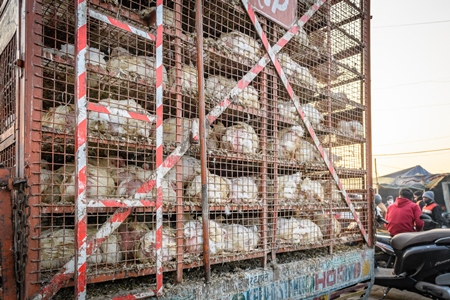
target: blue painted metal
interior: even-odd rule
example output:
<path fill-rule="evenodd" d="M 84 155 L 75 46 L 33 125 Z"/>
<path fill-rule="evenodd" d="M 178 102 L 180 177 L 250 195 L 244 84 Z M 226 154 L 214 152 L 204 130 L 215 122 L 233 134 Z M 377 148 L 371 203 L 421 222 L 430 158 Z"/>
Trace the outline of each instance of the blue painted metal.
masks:
<path fill-rule="evenodd" d="M 373 249 L 356 249 L 347 252 L 313 258 L 285 264 L 279 264 L 275 269 L 257 269 L 235 274 L 226 278 L 212 278 L 210 285 L 199 283 L 178 286 L 173 290 L 167 290 L 164 296 L 157 299 L 170 300 L 195 300 L 199 299 L 224 300 L 259 300 L 294 299 L 328 299 L 331 293 L 364 281 L 369 281 L 374 277 Z"/>

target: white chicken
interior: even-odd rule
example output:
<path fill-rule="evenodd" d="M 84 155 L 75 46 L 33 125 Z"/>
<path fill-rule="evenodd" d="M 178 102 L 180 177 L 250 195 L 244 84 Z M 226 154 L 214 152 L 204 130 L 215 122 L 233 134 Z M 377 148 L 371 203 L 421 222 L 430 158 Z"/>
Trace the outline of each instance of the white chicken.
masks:
<path fill-rule="evenodd" d="M 123 111 L 136 112 L 142 114 L 149 118 L 150 120 L 154 120 L 155 116 L 150 114 L 139 104 L 134 99 L 120 100 L 116 100 L 108 98 L 100 101 L 98 104 L 102 105 L 108 108 L 111 114 L 102 113 L 94 111 L 88 111 L 88 129 L 102 133 L 108 133 L 114 135 L 128 136 L 132 139 L 139 137 L 148 138 L 153 130 L 153 123 L 142 121 L 127 117 L 127 114 Z"/>
<path fill-rule="evenodd" d="M 298 63 L 291 59 L 289 55 L 285 53 L 277 53 L 277 57 L 282 68 L 284 72 L 288 79 L 297 84 L 307 88 L 311 90 L 315 90 L 317 86 L 317 81 L 311 74 L 307 68 L 299 65 Z"/>
<path fill-rule="evenodd" d="M 184 224 L 185 249 L 186 253 L 191 254 L 198 255 L 203 252 L 203 226 L 201 221 L 189 221 Z M 209 245 L 211 254 L 216 254 L 217 252 L 216 246 L 214 240 L 213 242 L 210 237 Z"/>
<path fill-rule="evenodd" d="M 212 174 L 207 175 L 208 186 L 207 184 L 208 194 L 207 196 L 210 204 L 218 204 L 229 203 L 229 198 L 228 198 L 230 190 L 229 183 L 225 179 L 220 176 Z M 186 189 L 185 194 L 190 200 L 197 203 L 201 202 L 202 185 L 201 180 L 201 176 L 197 174 L 194 178 L 191 183 L 189 183 Z"/>
<path fill-rule="evenodd" d="M 250 177 L 239 177 L 235 178 L 229 178 L 230 182 L 230 191 L 229 198 L 232 203 L 256 203 L 261 201 L 258 198 L 258 188 L 254 180 Z"/>
<path fill-rule="evenodd" d="M 94 165 L 88 163 L 86 172 L 87 182 L 86 193 L 87 197 L 92 197 L 99 198 L 111 196 L 115 194 L 115 184 L 114 180 L 110 175 L 107 169 Z M 61 196 L 61 200 L 64 202 L 68 202 L 73 203 L 76 195 L 75 186 L 76 171 L 73 166 L 73 171 L 70 173 L 64 173 L 64 177 L 62 182 L 60 186 Z M 65 169 L 66 172 L 72 168 L 66 166 Z"/>
<path fill-rule="evenodd" d="M 310 220 L 308 219 L 297 219 L 299 228 L 300 228 L 301 232 L 305 232 L 302 235 L 302 239 L 301 243 L 308 244 L 315 244 L 319 243 L 323 241 L 323 235 L 321 231 L 320 227 Z"/>
<path fill-rule="evenodd" d="M 52 107 L 46 112 L 42 114 L 41 121 L 41 126 L 62 132 L 69 133 L 73 133 L 75 128 L 76 123 L 75 108 L 71 103 L 67 105 L 61 105 L 56 107 Z"/>
<path fill-rule="evenodd" d="M 184 155 L 181 159 L 182 170 L 181 175 L 181 180 L 184 186 L 185 185 L 192 181 L 196 176 L 201 174 L 201 162 L 197 159 L 188 155 Z M 177 181 L 176 167 L 172 167 L 164 177 L 167 180 L 172 183 L 176 183 Z"/>
<path fill-rule="evenodd" d="M 334 217 L 330 217 L 330 215 L 328 214 L 315 214 L 314 217 L 314 221 L 320 229 L 322 233 L 325 237 L 330 236 L 330 234 L 331 230 L 332 230 L 334 237 L 339 237 L 342 229 L 340 224 L 338 220 Z M 330 222 L 332 227 L 330 229 Z"/>
<path fill-rule="evenodd" d="M 125 259 L 129 258 L 136 258 L 135 245 L 144 235 L 150 231 L 150 229 L 145 223 L 139 222 L 128 222 L 130 223 L 125 223 L 121 225 L 118 229 L 118 233 L 120 234 L 121 238 L 121 249 L 125 256 Z"/>
<path fill-rule="evenodd" d="M 180 83 L 182 92 L 190 94 L 197 94 L 198 90 L 198 78 L 197 69 L 193 66 L 184 64 L 181 70 L 181 74 Z M 169 89 L 175 89 L 177 84 L 177 68 L 171 68 L 168 75 L 169 81 Z"/>
<path fill-rule="evenodd" d="M 317 128 L 324 120 L 324 116 L 312 105 L 310 104 L 306 104 L 301 106 L 306 116 L 310 122 L 313 127 L 313 128 Z"/>
<path fill-rule="evenodd" d="M 40 185 L 40 189 L 41 201 L 44 203 L 48 203 L 52 204 L 55 203 L 60 202 L 61 197 L 60 192 L 60 185 L 63 179 L 62 174 L 53 171 L 49 169 L 48 163 L 44 160 L 41 161 Z"/>
<path fill-rule="evenodd" d="M 277 222 L 276 224 L 277 228 L 276 233 L 276 238 L 280 240 L 283 243 L 288 243 L 297 244 L 302 242 L 303 236 L 306 232 L 300 228 L 300 225 L 297 219 L 293 218 L 288 218 L 277 218 Z"/>
<path fill-rule="evenodd" d="M 59 269 L 73 257 L 74 253 L 75 234 L 73 229 L 56 228 L 46 230 L 41 233 L 40 246 L 40 269 Z"/>
<path fill-rule="evenodd" d="M 85 58 L 86 56 L 87 63 L 104 68 L 106 67 L 106 62 L 104 58 L 106 54 L 99 50 L 99 49 L 87 46 L 86 54 Z M 72 44 L 63 44 L 60 48 L 59 52 L 56 53 L 59 54 L 59 55 L 65 57 L 65 56 L 73 59 L 75 54 L 75 46 Z"/>
<path fill-rule="evenodd" d="M 168 118 L 170 119 L 165 119 L 163 122 L 163 141 L 165 144 L 176 143 L 177 141 L 177 119 L 175 118 Z M 199 119 L 195 119 L 181 118 L 181 127 L 180 132 L 181 138 L 186 132 L 187 131 L 191 131 L 190 136 L 192 136 L 193 126 L 193 122 Z"/>
<path fill-rule="evenodd" d="M 224 54 L 229 58 L 240 63 L 248 65 L 254 65 L 260 58 L 262 53 L 262 49 L 260 43 L 254 39 L 247 35 L 237 31 L 233 31 L 228 33 L 223 33 L 216 41 L 216 46 L 218 51 Z"/>
<path fill-rule="evenodd" d="M 354 120 L 350 121 L 348 121 L 341 120 L 338 124 L 337 128 L 343 135 L 355 138 L 363 138 L 364 136 L 364 129 L 363 125 L 359 122 Z"/>
<path fill-rule="evenodd" d="M 301 140 L 300 145 L 296 150 L 294 154 L 294 158 L 301 163 L 313 163 L 321 161 L 321 155 L 319 151 L 317 150 L 316 146 L 308 142 L 309 141 Z"/>
<path fill-rule="evenodd" d="M 308 178 L 304 178 L 301 184 L 301 188 L 302 194 L 306 196 L 304 197 L 308 200 L 316 200 L 322 202 L 325 198 L 324 193 L 324 189 L 320 181 L 312 180 Z"/>
<path fill-rule="evenodd" d="M 150 263 L 156 263 L 156 230 L 150 230 L 136 243 L 135 248 L 136 257 L 140 262 L 145 264 Z M 176 241 L 175 236 L 173 232 L 170 228 L 163 227 L 162 232 L 162 245 L 161 249 L 162 259 L 163 262 L 174 260 L 177 253 L 176 248 Z"/>
<path fill-rule="evenodd" d="M 256 228 L 248 228 L 242 225 L 238 224 L 222 224 L 223 228 L 227 231 L 228 235 L 228 239 L 225 241 L 226 245 L 226 250 L 234 252 L 248 252 L 256 249 L 258 246 L 260 238 L 260 234 L 258 233 Z"/>
<path fill-rule="evenodd" d="M 300 147 L 303 140 L 304 130 L 300 125 L 296 125 L 291 127 L 282 129 L 278 133 L 278 156 L 287 159 L 291 159 L 295 158 L 295 153 Z"/>
<path fill-rule="evenodd" d="M 301 172 L 299 172 L 289 175 L 282 176 L 278 176 L 278 196 L 280 200 L 298 200 L 300 196 L 301 186 L 302 180 L 301 176 Z"/>
<path fill-rule="evenodd" d="M 175 12 L 171 9 L 167 7 L 164 7 L 163 12 L 163 23 L 164 27 L 170 27 L 175 28 L 176 25 L 175 22 L 176 21 Z M 156 23 L 156 7 L 152 7 L 144 9 L 143 9 L 139 11 L 139 15 L 140 15 L 142 19 L 147 20 L 151 19 L 153 15 L 154 17 L 155 23 L 149 25 L 155 25 Z"/>
<path fill-rule="evenodd" d="M 259 144 L 259 138 L 254 129 L 249 125 L 243 122 L 238 122 L 234 125 L 226 128 L 223 136 L 222 137 L 222 144 L 223 148 L 229 150 L 241 153 L 250 154 L 256 154 L 258 150 Z"/>
<path fill-rule="evenodd" d="M 133 55 L 125 49 L 121 47 L 116 47 L 111 52 L 111 56 L 106 65 L 108 70 L 114 77 L 133 81 L 142 80 L 150 84 L 154 84 L 156 79 L 156 60 L 154 57 Z M 167 83 L 167 72 L 164 66 L 162 66 L 163 74 L 162 80 L 163 84 Z"/>
<path fill-rule="evenodd" d="M 237 81 L 226 77 L 220 76 L 209 76 L 205 82 L 205 96 L 213 102 L 214 104 L 219 102 L 225 98 L 237 84 Z M 236 103 L 245 107 L 258 109 L 260 108 L 259 97 L 257 90 L 253 87 L 249 85 L 232 99 L 234 103 Z"/>
<path fill-rule="evenodd" d="M 278 101 L 277 106 L 279 115 L 284 118 L 291 121 L 298 123 L 300 123 L 301 118 L 293 102 L 291 101 Z"/>
<path fill-rule="evenodd" d="M 93 252 L 91 256 L 87 258 L 87 263 L 98 264 L 116 264 L 122 260 L 121 243 L 121 238 L 119 234 L 114 232 L 108 236 L 98 248 L 95 252 Z M 88 228 L 87 232 L 88 234 L 88 240 L 94 236 L 98 230 L 95 228 Z"/>

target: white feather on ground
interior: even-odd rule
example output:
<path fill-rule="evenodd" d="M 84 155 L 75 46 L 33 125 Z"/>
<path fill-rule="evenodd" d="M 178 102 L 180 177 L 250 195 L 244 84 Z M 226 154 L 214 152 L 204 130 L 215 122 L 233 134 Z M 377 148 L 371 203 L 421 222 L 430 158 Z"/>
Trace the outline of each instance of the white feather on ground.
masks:
<path fill-rule="evenodd" d="M 259 138 L 252 126 L 249 125 L 243 122 L 238 122 L 234 125 L 226 128 L 223 136 L 222 137 L 222 145 L 224 149 L 230 150 L 236 152 L 248 154 L 256 154 L 258 150 L 259 146 Z"/>

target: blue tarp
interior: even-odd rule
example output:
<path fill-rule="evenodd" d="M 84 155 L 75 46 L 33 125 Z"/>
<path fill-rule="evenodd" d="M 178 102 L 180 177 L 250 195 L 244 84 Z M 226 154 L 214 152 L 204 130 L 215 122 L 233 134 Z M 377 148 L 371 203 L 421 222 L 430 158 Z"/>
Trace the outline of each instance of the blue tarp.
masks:
<path fill-rule="evenodd" d="M 402 170 L 394 173 L 388 174 L 378 178 L 378 183 L 380 187 L 387 188 L 395 189 L 406 188 L 423 189 L 428 188 L 428 189 L 432 188 L 438 184 L 447 174 L 432 174 L 430 173 L 419 165 L 417 166 Z"/>

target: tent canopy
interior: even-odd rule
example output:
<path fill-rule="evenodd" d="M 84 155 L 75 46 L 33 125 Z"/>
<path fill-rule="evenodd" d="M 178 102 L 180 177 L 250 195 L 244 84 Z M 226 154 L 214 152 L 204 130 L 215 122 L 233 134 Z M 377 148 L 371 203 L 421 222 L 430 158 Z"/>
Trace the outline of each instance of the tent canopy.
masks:
<path fill-rule="evenodd" d="M 425 189 L 426 188 L 430 189 L 436 186 L 447 174 L 431 174 L 426 170 L 419 165 L 405 169 L 400 171 L 385 175 L 377 179 L 380 187 L 387 188 L 397 189 L 404 188 Z"/>

